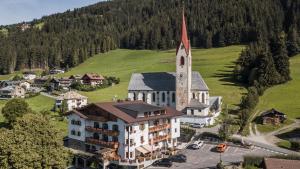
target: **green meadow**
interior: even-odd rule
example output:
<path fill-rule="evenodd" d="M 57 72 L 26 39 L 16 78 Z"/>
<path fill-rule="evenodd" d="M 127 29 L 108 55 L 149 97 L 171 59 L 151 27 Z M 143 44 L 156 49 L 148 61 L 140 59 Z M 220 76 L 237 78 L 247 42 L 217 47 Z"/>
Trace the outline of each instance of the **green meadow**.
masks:
<path fill-rule="evenodd" d="M 104 54 L 100 54 L 93 57 L 62 75 L 63 76 L 68 76 L 74 74 L 83 74 L 89 72 L 95 72 L 107 76 L 115 76 L 121 78 L 121 83 L 111 87 L 91 92 L 82 92 L 80 93 L 89 97 L 89 102 L 109 101 L 115 98 L 123 99 L 127 97 L 127 87 L 132 73 L 137 72 L 158 72 L 175 71 L 175 50 L 160 51 L 142 50 L 134 50 L 118 49 Z M 199 71 L 205 80 L 210 89 L 210 96 L 217 95 L 223 96 L 225 105 L 226 104 L 232 107 L 239 103 L 241 96 L 245 91 L 244 87 L 231 82 L 231 72 L 233 69 L 234 63 L 244 46 L 228 46 L 230 47 L 206 49 L 192 49 L 193 67 L 193 71 Z"/>

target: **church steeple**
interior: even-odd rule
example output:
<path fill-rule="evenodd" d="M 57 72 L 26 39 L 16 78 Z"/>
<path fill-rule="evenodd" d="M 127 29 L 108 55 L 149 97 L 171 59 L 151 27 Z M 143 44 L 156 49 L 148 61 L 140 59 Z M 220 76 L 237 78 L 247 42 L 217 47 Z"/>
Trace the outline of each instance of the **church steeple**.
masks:
<path fill-rule="evenodd" d="M 190 52 L 189 51 L 189 42 L 187 32 L 185 19 L 184 10 L 183 8 L 182 15 L 182 19 L 181 34 L 181 44 L 182 42 L 185 48 L 186 53 Z"/>

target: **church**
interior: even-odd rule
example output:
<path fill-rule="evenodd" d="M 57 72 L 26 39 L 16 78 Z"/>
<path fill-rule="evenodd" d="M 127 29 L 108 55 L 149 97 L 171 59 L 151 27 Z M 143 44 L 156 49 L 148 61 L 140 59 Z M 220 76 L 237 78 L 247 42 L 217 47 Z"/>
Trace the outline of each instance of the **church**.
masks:
<path fill-rule="evenodd" d="M 183 12 L 181 30 L 181 40 L 176 52 L 176 72 L 165 72 L 133 73 L 130 80 L 128 88 L 128 98 L 131 100 L 141 100 L 150 104 L 158 106 L 170 106 L 176 108 L 176 110 L 181 111 L 186 114 L 179 119 L 183 123 L 194 123 L 207 126 L 214 123 L 215 119 L 221 112 L 222 97 L 220 96 L 211 97 L 209 94 L 209 89 L 207 85 L 199 72 L 192 71 L 192 56 L 190 43 L 188 37 L 184 14 Z"/>

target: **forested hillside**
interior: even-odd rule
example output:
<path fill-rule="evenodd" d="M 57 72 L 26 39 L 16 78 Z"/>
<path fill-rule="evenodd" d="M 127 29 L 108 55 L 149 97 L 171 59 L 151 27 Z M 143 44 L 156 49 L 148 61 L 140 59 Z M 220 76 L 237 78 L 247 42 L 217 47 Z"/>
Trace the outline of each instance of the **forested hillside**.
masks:
<path fill-rule="evenodd" d="M 30 28 L 23 31 L 20 28 L 20 24 L 4 26 L 0 27 L 0 30 L 8 30 L 0 32 L 0 74 L 5 74 L 26 68 L 43 68 L 61 67 L 66 68 L 75 66 L 82 62 L 92 55 L 102 52 L 106 52 L 115 48 L 150 49 L 166 49 L 176 47 L 180 34 L 180 26 L 183 5 L 181 0 L 113 0 L 115 1 L 103 2 L 90 6 L 59 14 L 52 15 L 41 19 L 30 22 Z M 299 52 L 300 38 L 299 40 L 300 20 L 300 0 L 228 0 L 224 1 L 218 0 L 186 0 L 184 5 L 191 45 L 195 47 L 219 47 L 234 44 L 249 43 L 261 38 L 268 39 L 275 38 L 283 31 L 287 34 L 285 42 L 290 56 Z"/>

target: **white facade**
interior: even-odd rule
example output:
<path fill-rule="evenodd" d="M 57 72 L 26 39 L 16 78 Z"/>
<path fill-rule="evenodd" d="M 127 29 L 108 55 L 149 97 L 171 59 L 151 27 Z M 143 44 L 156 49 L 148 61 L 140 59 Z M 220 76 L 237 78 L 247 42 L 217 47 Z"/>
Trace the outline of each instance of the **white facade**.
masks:
<path fill-rule="evenodd" d="M 66 93 L 61 95 L 61 96 L 57 98 L 55 102 L 55 106 L 58 108 L 62 108 L 60 107 L 63 106 L 63 101 L 64 103 L 64 100 L 67 105 L 68 111 L 78 108 L 80 108 L 86 106 L 88 102 L 88 98 L 77 93 L 73 91 L 70 91 Z"/>
<path fill-rule="evenodd" d="M 148 91 L 144 90 L 146 91 L 129 91 L 128 94 L 128 98 L 132 100 L 138 100 L 143 101 L 149 104 L 151 104 L 157 106 L 167 106 L 175 108 L 176 104 L 176 92 L 174 91 Z"/>
<path fill-rule="evenodd" d="M 25 80 L 34 80 L 37 76 L 34 74 L 24 74 L 23 77 Z"/>
<path fill-rule="evenodd" d="M 90 152 L 91 151 L 95 152 L 107 148 L 103 145 L 95 144 L 89 141 L 89 139 L 99 140 L 116 144 L 116 152 L 119 159 L 110 161 L 110 162 L 121 165 L 134 165 L 138 166 L 142 164 L 146 167 L 154 161 L 149 162 L 149 160 L 139 161 L 142 153 L 141 149 L 145 148 L 149 151 L 145 152 L 150 156 L 151 152 L 153 156 L 158 154 L 162 155 L 160 152 L 169 148 L 175 148 L 177 145 L 177 138 L 180 137 L 180 118 L 176 116 L 160 118 L 158 114 L 156 119 L 140 121 L 132 123 L 128 123 L 119 118 L 113 120 L 103 121 L 95 120 L 88 118 L 88 119 L 74 113 L 68 115 L 68 136 L 69 138 L 83 142 L 84 146 L 86 147 L 86 151 Z M 145 118 L 144 113 L 140 113 L 137 118 Z M 153 111 L 146 117 L 156 116 Z M 115 132 L 118 134 L 111 134 Z"/>

